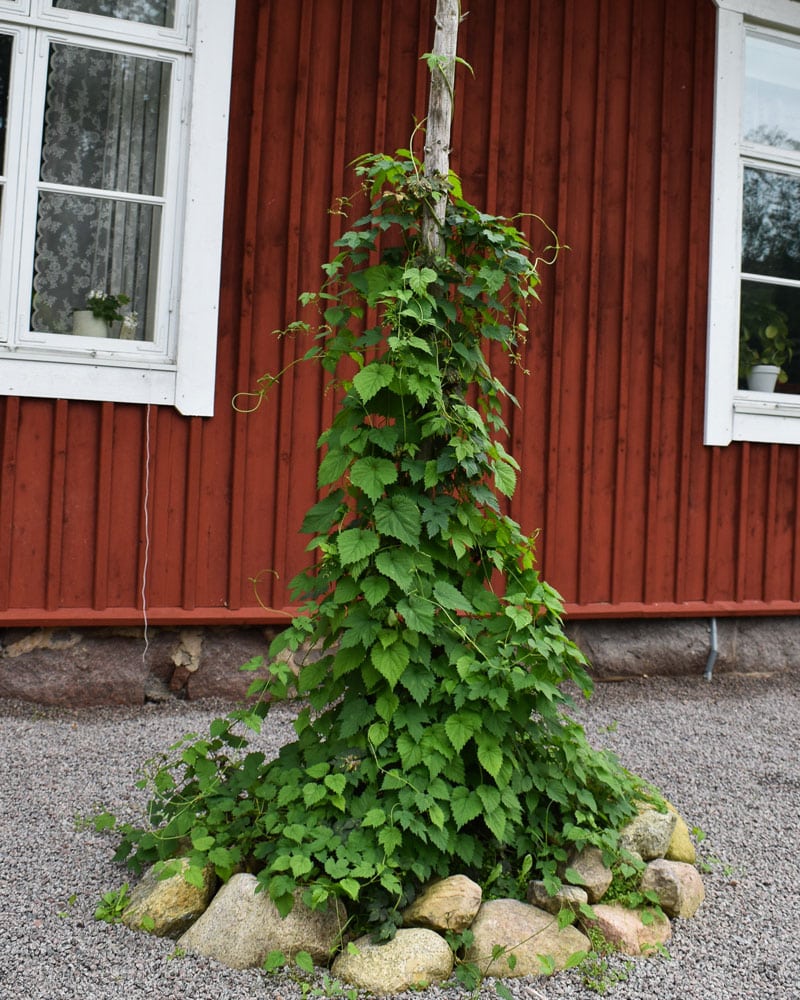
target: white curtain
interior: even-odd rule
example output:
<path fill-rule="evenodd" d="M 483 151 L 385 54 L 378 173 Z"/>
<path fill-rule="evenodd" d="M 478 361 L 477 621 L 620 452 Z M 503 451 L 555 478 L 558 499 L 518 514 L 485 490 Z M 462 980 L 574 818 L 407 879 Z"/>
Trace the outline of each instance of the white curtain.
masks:
<path fill-rule="evenodd" d="M 161 195 L 164 126 L 169 87 L 167 65 L 151 59 L 57 43 L 51 46 L 40 176 L 45 183 L 147 195 Z M 147 318 L 152 309 L 152 277 L 159 234 L 159 209 L 151 205 L 105 197 L 95 197 L 63 191 L 41 191 L 40 196 L 33 283 L 33 330 L 71 333 L 71 311 L 83 308 L 91 290 L 127 295 L 140 318 L 136 337 L 149 339 Z"/>

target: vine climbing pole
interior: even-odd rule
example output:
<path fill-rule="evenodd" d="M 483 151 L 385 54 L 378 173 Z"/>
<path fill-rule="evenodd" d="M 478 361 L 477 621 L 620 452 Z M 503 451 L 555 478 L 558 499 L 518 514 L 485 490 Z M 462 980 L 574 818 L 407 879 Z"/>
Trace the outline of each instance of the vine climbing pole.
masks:
<path fill-rule="evenodd" d="M 436 26 L 433 50 L 428 59 L 431 73 L 424 158 L 424 174 L 434 191 L 441 191 L 448 177 L 458 30 L 460 17 L 458 0 L 437 0 L 435 19 Z M 442 233 L 447 200 L 443 193 L 429 203 L 423 222 L 423 241 L 431 254 L 439 256 L 444 253 L 444 240 Z"/>

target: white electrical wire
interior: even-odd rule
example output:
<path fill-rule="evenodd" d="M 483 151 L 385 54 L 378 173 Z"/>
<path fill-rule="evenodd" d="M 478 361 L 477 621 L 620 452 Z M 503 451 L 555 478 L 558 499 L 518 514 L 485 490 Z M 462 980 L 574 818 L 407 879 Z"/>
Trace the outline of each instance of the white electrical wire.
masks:
<path fill-rule="evenodd" d="M 147 577 L 149 566 L 150 541 L 149 506 L 150 484 L 151 440 L 150 426 L 151 404 L 148 402 L 146 409 L 146 436 L 145 440 L 146 450 L 144 496 L 144 523 L 145 545 L 141 584 L 142 611 L 144 626 L 143 634 L 144 642 L 142 661 L 146 667 L 149 648 L 148 619 L 147 612 Z"/>

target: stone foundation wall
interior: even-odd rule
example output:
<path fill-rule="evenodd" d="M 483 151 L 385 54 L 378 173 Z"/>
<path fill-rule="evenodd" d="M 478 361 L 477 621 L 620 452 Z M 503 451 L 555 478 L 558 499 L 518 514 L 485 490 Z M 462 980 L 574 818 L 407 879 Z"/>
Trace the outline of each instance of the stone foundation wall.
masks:
<path fill-rule="evenodd" d="M 71 705 L 134 704 L 178 698 L 195 700 L 205 698 L 241 699 L 253 677 L 237 668 L 256 655 L 266 656 L 275 628 L 149 628 L 146 647 L 142 628 L 26 629 L 0 629 L 0 697 L 17 698 L 45 704 Z M 593 676 L 601 680 L 650 675 L 693 675 L 702 679 L 711 650 L 710 621 L 701 619 L 587 621 L 570 623 L 567 630 L 590 659 Z M 717 619 L 717 657 L 713 668 L 714 676 L 727 672 L 771 673 L 800 669 L 800 617 Z"/>

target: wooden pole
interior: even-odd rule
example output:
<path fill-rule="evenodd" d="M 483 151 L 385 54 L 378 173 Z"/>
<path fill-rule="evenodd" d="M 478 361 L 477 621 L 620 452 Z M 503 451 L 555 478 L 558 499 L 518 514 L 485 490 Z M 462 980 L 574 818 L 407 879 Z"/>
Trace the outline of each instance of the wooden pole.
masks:
<path fill-rule="evenodd" d="M 436 26 L 432 56 L 429 60 L 431 73 L 423 170 L 425 177 L 431 182 L 434 192 L 441 191 L 448 177 L 458 28 L 459 24 L 459 0 L 437 0 L 435 19 Z M 442 231 L 446 208 L 446 196 L 434 194 L 423 218 L 422 241 L 432 255 L 442 255 L 445 249 Z"/>

